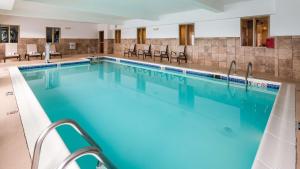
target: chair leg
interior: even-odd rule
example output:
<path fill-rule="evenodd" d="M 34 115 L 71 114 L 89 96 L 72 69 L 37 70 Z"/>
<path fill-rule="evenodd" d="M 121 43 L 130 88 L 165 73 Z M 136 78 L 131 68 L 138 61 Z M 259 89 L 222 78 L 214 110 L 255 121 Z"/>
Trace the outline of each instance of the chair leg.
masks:
<path fill-rule="evenodd" d="M 4 63 L 6 63 L 6 58 L 4 56 Z"/>

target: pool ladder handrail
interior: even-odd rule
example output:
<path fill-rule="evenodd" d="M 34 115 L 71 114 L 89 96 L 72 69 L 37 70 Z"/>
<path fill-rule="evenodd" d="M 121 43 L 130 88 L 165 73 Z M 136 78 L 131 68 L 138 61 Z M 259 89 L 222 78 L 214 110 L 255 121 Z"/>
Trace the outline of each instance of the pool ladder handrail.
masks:
<path fill-rule="evenodd" d="M 93 154 L 95 157 L 98 151 L 98 155 L 101 160 L 98 159 L 99 161 L 98 165 L 103 165 L 103 164 L 107 167 L 105 168 L 111 169 L 115 168 L 109 160 L 101 153 L 102 149 L 97 144 L 89 135 L 89 134 L 82 129 L 76 122 L 72 120 L 67 119 L 65 120 L 61 120 L 51 124 L 45 129 L 43 131 L 38 138 L 35 144 L 33 156 L 32 161 L 31 169 L 38 169 L 39 162 L 41 149 L 45 138 L 47 137 L 50 132 L 58 127 L 66 125 L 73 127 L 92 147 L 89 147 L 85 149 L 82 149 L 70 155 L 63 163 L 63 164 L 68 163 L 65 165 L 68 165 L 70 159 L 70 162 L 85 155 L 88 155 Z"/>
<path fill-rule="evenodd" d="M 234 59 L 233 62 L 232 60 L 228 71 L 227 78 L 227 83 L 229 86 L 230 79 L 230 75 L 232 70 L 233 64 L 235 66 L 234 69 L 234 74 L 236 74 L 236 62 Z"/>
<path fill-rule="evenodd" d="M 104 163 L 102 159 L 104 158 L 99 149 L 95 147 L 85 147 L 75 152 L 67 157 L 61 164 L 57 169 L 65 169 L 71 162 L 75 161 L 80 158 L 84 156 L 90 155 L 94 157 L 99 161 L 97 167 L 97 169 L 100 169 L 103 163 Z"/>
<path fill-rule="evenodd" d="M 253 66 L 251 62 L 249 62 L 247 66 L 247 69 L 245 77 L 245 83 L 246 90 L 247 92 L 248 88 L 249 80 L 248 82 L 249 75 L 252 76 L 253 72 Z"/>

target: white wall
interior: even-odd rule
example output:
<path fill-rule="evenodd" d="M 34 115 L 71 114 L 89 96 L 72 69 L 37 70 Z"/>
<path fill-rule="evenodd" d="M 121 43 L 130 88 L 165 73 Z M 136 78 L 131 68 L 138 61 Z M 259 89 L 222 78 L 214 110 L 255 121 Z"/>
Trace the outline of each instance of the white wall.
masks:
<path fill-rule="evenodd" d="M 117 26 L 117 28 L 115 25 L 103 24 L 98 24 L 97 27 L 97 31 L 104 31 L 104 39 L 114 39 L 114 30 L 117 29 L 121 29 L 121 28 Z"/>
<path fill-rule="evenodd" d="M 179 34 L 178 35 L 179 24 L 186 23 L 195 23 L 195 37 L 240 37 L 240 18 L 246 16 L 267 15 L 271 15 L 275 13 L 275 0 L 253 0 L 251 1 L 246 1 L 238 3 L 225 6 L 225 11 L 223 12 L 217 13 L 205 10 L 197 10 L 178 13 L 165 15 L 160 17 L 161 18 L 157 21 L 135 20 L 131 20 L 124 22 L 122 33 L 122 37 L 130 39 L 136 38 L 136 27 L 147 27 L 147 38 L 178 38 Z"/>
<path fill-rule="evenodd" d="M 276 13 L 275 15 L 271 17 L 271 35 L 276 36 L 296 35 L 300 35 L 300 0 L 276 0 Z"/>
<path fill-rule="evenodd" d="M 138 27 L 147 27 L 147 38 L 178 38 L 178 25 L 184 23 L 195 23 L 195 37 L 240 37 L 240 18 L 247 16 L 270 15 L 270 36 L 277 36 L 300 35 L 300 7 L 300 0 L 251 0 L 225 6 L 224 12 L 217 13 L 205 10 L 196 10 L 164 15 L 155 21 L 139 20 L 129 20 L 118 26 L 106 24 L 96 24 L 72 22 L 53 20 L 37 19 L 20 17 L 16 17 L 0 15 L 0 24 L 15 24 L 20 25 L 20 34 L 21 38 L 45 38 L 45 27 L 48 26 L 62 27 L 62 38 L 98 38 L 98 31 L 103 30 L 105 31 L 105 39 L 114 39 L 114 29 L 122 29 L 122 39 L 136 39 Z"/>
<path fill-rule="evenodd" d="M 196 22 L 195 27 L 195 36 L 198 37 L 240 37 L 240 18 L 235 18 L 231 19 L 221 20 L 216 20 L 204 21 Z"/>
<path fill-rule="evenodd" d="M 251 0 L 225 6 L 225 12 L 216 13 L 205 10 L 197 10 L 178 13 L 161 16 L 158 21 L 135 20 L 131 20 L 124 22 L 122 33 L 122 38 L 131 39 L 136 39 L 136 31 L 137 27 L 147 27 L 147 38 L 178 38 L 178 25 L 184 23 L 195 23 L 195 37 L 240 37 L 240 17 L 266 15 L 270 15 L 270 36 L 300 35 L 300 0 Z"/>
<path fill-rule="evenodd" d="M 74 22 L 62 21 L 54 20 L 40 19 L 32 18 L 20 17 L 10 16 L 0 15 L 0 24 L 20 25 L 20 38 L 45 38 L 46 36 L 46 28 L 47 26 L 52 27 L 60 27 L 61 29 L 61 38 L 70 38 L 87 39 L 91 39 L 98 38 L 97 29 L 97 24 L 85 23 Z"/>

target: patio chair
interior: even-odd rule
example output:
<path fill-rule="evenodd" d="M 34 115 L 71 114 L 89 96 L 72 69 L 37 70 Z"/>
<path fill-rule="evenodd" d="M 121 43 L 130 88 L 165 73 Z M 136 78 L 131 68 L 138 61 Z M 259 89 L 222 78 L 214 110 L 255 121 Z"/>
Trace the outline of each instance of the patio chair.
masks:
<path fill-rule="evenodd" d="M 151 43 L 148 48 L 149 49 L 144 50 L 144 58 L 145 60 L 148 55 L 151 59 L 152 57 L 152 48 Z"/>
<path fill-rule="evenodd" d="M 25 58 L 27 58 L 29 62 L 31 56 L 32 57 L 40 57 L 42 61 L 42 54 L 40 53 L 38 53 L 37 49 L 37 45 L 35 44 L 27 44 L 27 48 L 25 56 Z"/>
<path fill-rule="evenodd" d="M 170 62 L 172 62 L 172 59 L 177 59 L 175 60 L 179 63 L 177 64 L 180 64 L 180 60 L 184 60 L 185 62 L 186 63 L 187 63 L 187 59 L 186 46 L 179 46 L 178 49 L 179 50 L 175 52 L 173 51 L 172 50 L 171 54 Z"/>
<path fill-rule="evenodd" d="M 52 56 L 60 56 L 62 60 L 62 54 L 61 53 L 56 51 L 56 47 L 55 44 L 51 44 L 50 49 L 50 60 Z"/>
<path fill-rule="evenodd" d="M 156 57 L 159 57 L 161 62 L 164 58 L 168 59 L 168 62 L 170 58 L 169 57 L 168 49 L 168 45 L 165 46 L 161 46 L 159 51 L 155 50 L 157 51 L 154 51 L 154 61 Z"/>
<path fill-rule="evenodd" d="M 18 44 L 16 43 L 6 43 L 5 46 L 5 52 L 4 61 L 5 63 L 7 59 L 17 58 L 20 62 L 21 58 L 21 56 L 18 52 Z"/>
<path fill-rule="evenodd" d="M 136 55 L 137 57 L 136 44 L 131 44 L 133 45 L 130 45 L 129 49 L 127 48 L 125 48 L 124 53 L 124 58 L 127 54 L 129 58 L 131 54 L 132 55 Z"/>
<path fill-rule="evenodd" d="M 143 58 L 144 60 L 146 56 L 148 56 L 152 57 L 151 48 L 151 44 L 149 45 L 144 45 L 144 48 L 143 49 L 139 49 L 138 52 L 138 56 L 143 56 Z"/>

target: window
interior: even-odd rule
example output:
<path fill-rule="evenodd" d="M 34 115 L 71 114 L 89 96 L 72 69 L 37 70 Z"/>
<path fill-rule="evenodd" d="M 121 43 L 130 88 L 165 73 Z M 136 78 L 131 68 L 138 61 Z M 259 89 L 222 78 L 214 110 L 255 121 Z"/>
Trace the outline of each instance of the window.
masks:
<path fill-rule="evenodd" d="M 59 43 L 60 37 L 60 28 L 51 27 L 47 27 L 46 30 L 46 42 L 49 43 Z"/>
<path fill-rule="evenodd" d="M 115 43 L 121 43 L 121 30 L 115 30 Z"/>
<path fill-rule="evenodd" d="M 185 24 L 183 25 L 179 25 L 179 39 L 180 45 L 193 45 L 194 33 L 194 24 Z"/>
<path fill-rule="evenodd" d="M 269 35 L 269 16 L 261 16 L 263 17 L 258 17 L 242 18 L 241 21 L 241 42 L 242 46 L 251 46 L 262 47 L 266 46 L 266 42 Z"/>
<path fill-rule="evenodd" d="M 140 44 L 145 44 L 146 42 L 146 28 L 138 28 L 137 31 L 137 43 Z"/>
<path fill-rule="evenodd" d="M 18 43 L 19 35 L 19 26 L 11 25 L 0 25 L 0 43 Z"/>

